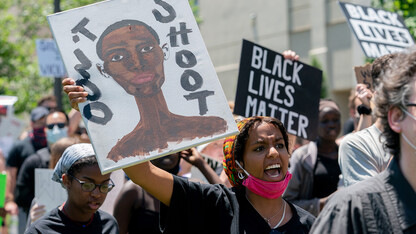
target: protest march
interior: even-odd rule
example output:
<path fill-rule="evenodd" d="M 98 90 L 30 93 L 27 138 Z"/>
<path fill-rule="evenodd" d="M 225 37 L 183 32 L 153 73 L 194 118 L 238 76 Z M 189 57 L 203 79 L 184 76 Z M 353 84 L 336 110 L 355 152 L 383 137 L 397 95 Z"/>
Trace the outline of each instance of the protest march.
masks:
<path fill-rule="evenodd" d="M 93 0 L 64 2 L 54 0 L 54 11 L 41 0 L 38 4 L 8 1 L 0 10 L 7 18 L 0 16 L 6 30 L 0 42 L 0 74 L 2 86 L 0 90 L 0 233 L 223 233 L 227 234 L 292 233 L 416 233 L 416 49 L 414 45 L 416 4 L 411 1 L 337 1 L 309 2 L 305 0 L 244 2 L 169 0 Z"/>

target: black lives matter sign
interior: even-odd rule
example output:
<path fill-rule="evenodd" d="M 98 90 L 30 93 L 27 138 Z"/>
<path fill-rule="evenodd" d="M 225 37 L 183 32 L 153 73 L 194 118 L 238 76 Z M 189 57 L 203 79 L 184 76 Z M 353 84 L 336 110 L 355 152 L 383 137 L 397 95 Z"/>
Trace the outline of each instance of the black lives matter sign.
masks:
<path fill-rule="evenodd" d="M 234 113 L 245 117 L 256 116 L 269 116 L 274 117 L 282 121 L 289 133 L 310 140 L 316 140 L 317 135 L 319 108 L 319 104 L 322 76 L 322 71 L 301 62 L 284 59 L 282 55 L 271 50 L 248 41 L 244 40 L 242 49 Z"/>
<path fill-rule="evenodd" d="M 413 45 L 414 43 L 413 39 L 405 25 L 402 17 L 396 13 L 359 5 L 348 3 L 339 2 L 340 5 L 346 17 L 351 28 L 359 42 L 360 45 L 366 56 L 370 58 L 376 58 L 383 55 L 401 51 L 405 48 Z"/>

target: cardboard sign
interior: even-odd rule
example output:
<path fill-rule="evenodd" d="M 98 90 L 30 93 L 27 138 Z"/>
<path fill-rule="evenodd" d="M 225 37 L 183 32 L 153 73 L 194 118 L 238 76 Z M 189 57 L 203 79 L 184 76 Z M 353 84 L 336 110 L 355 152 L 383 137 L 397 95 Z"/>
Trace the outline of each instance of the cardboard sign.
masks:
<path fill-rule="evenodd" d="M 35 170 L 35 198 L 38 204 L 44 205 L 47 212 L 53 209 L 62 204 L 66 201 L 67 197 L 67 193 L 65 189 L 61 185 L 61 184 L 56 182 L 51 179 L 53 174 L 53 169 L 37 168 Z"/>
<path fill-rule="evenodd" d="M 367 64 L 363 66 L 355 66 L 354 69 L 358 85 L 359 84 L 365 84 L 369 90 L 374 91 L 373 81 L 371 76 L 372 64 Z"/>
<path fill-rule="evenodd" d="M 396 13 L 383 10 L 349 3 L 339 2 L 343 12 L 346 17 L 350 27 L 358 40 L 361 47 L 366 56 L 370 58 L 376 58 L 386 54 L 388 54 L 400 51 L 407 47 L 412 46 L 414 42 L 412 37 L 405 25 L 402 17 Z"/>
<path fill-rule="evenodd" d="M 310 140 L 316 140 L 317 134 L 319 105 L 322 75 L 320 70 L 298 61 L 286 60 L 282 55 L 271 50 L 248 41 L 244 39 L 243 43 L 235 104 L 234 113 L 245 117 L 256 116 L 269 116 L 274 117 L 282 121 L 289 133 Z"/>
<path fill-rule="evenodd" d="M 54 40 L 52 39 L 36 39 L 36 50 L 38 59 L 40 75 L 47 77 L 55 77 L 60 78 L 66 76 L 66 71 L 63 63 L 58 49 Z"/>
<path fill-rule="evenodd" d="M 232 115 L 188 2 L 184 0 L 165 1 L 161 0 L 110 0 L 48 16 L 48 20 L 67 69 L 69 77 L 75 78 L 78 85 L 82 85 L 89 92 L 88 101 L 80 105 L 80 110 L 97 156 L 101 171 L 105 173 L 176 152 L 201 144 L 238 133 L 238 130 Z"/>

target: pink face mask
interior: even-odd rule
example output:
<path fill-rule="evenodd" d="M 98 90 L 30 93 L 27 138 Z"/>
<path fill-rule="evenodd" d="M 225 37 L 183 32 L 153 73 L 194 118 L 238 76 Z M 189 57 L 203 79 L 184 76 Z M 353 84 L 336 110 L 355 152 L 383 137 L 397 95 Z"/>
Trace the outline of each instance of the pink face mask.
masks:
<path fill-rule="evenodd" d="M 240 164 L 236 161 L 236 163 L 244 172 L 247 176 L 247 178 L 242 182 L 243 186 L 247 187 L 250 191 L 258 195 L 268 199 L 275 199 L 281 196 L 284 192 L 287 187 L 288 183 L 292 177 L 292 173 L 291 175 L 288 170 L 287 174 L 286 172 L 285 178 L 281 181 L 276 182 L 272 182 L 261 180 L 250 175 L 247 171 L 242 168 Z"/>

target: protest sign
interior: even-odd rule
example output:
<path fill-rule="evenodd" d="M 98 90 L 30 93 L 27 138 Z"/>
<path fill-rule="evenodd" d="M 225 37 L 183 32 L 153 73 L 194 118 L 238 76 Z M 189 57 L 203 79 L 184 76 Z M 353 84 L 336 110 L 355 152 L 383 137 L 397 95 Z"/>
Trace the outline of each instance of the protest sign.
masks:
<path fill-rule="evenodd" d="M 5 199 L 6 193 L 5 195 L 6 187 L 6 181 L 7 176 L 5 172 L 0 172 L 0 208 L 4 208 L 5 203 Z M 3 223 L 2 217 L 0 217 L 0 226 L 2 226 L 2 221 Z"/>
<path fill-rule="evenodd" d="M 6 116 L 14 114 L 13 106 L 16 101 L 17 103 L 18 98 L 15 96 L 0 95 L 0 116 Z"/>
<path fill-rule="evenodd" d="M 322 77 L 322 71 L 301 62 L 284 59 L 282 55 L 271 50 L 248 41 L 244 39 L 242 49 L 238 81 L 235 103 L 234 114 L 240 115 L 245 117 L 256 116 L 269 116 L 277 118 L 283 123 L 289 133 L 310 140 L 316 140 L 317 135 L 319 103 Z"/>
<path fill-rule="evenodd" d="M 372 79 L 371 72 L 372 66 L 371 64 L 367 64 L 363 66 L 356 66 L 355 65 L 354 70 L 356 77 L 358 85 L 359 84 L 365 84 L 369 90 L 374 91 L 373 81 Z"/>
<path fill-rule="evenodd" d="M 53 169 L 37 168 L 35 170 L 35 198 L 38 204 L 44 205 L 47 212 L 53 209 L 62 204 L 66 201 L 67 197 L 67 193 L 65 189 L 61 185 L 61 184 L 56 182 L 51 179 L 53 174 Z"/>
<path fill-rule="evenodd" d="M 24 128 L 24 122 L 17 118 L 12 114 L 8 114 L 8 116 L 0 116 L 0 149 L 2 149 L 3 153 L 6 158 L 8 158 L 9 153 L 13 145 L 14 141 L 16 141 L 23 130 Z"/>
<path fill-rule="evenodd" d="M 165 1 L 161 0 L 110 0 L 48 16 L 49 22 L 69 76 L 75 78 L 78 85 L 82 85 L 89 93 L 88 101 L 80 105 L 80 111 L 97 156 L 101 171 L 105 173 L 155 158 L 238 133 L 237 128 L 188 2 L 184 0 Z"/>
<path fill-rule="evenodd" d="M 47 77 L 55 77 L 60 78 L 66 76 L 66 71 L 63 63 L 58 49 L 54 40 L 52 39 L 36 39 L 36 49 L 38 60 L 40 75 Z"/>
<path fill-rule="evenodd" d="M 350 27 L 358 40 L 361 47 L 366 56 L 370 58 L 376 58 L 386 54 L 388 54 L 400 51 L 407 47 L 412 46 L 414 42 L 412 37 L 405 25 L 402 17 L 396 13 L 374 8 L 349 3 L 339 2 L 343 12 L 346 17 Z"/>

